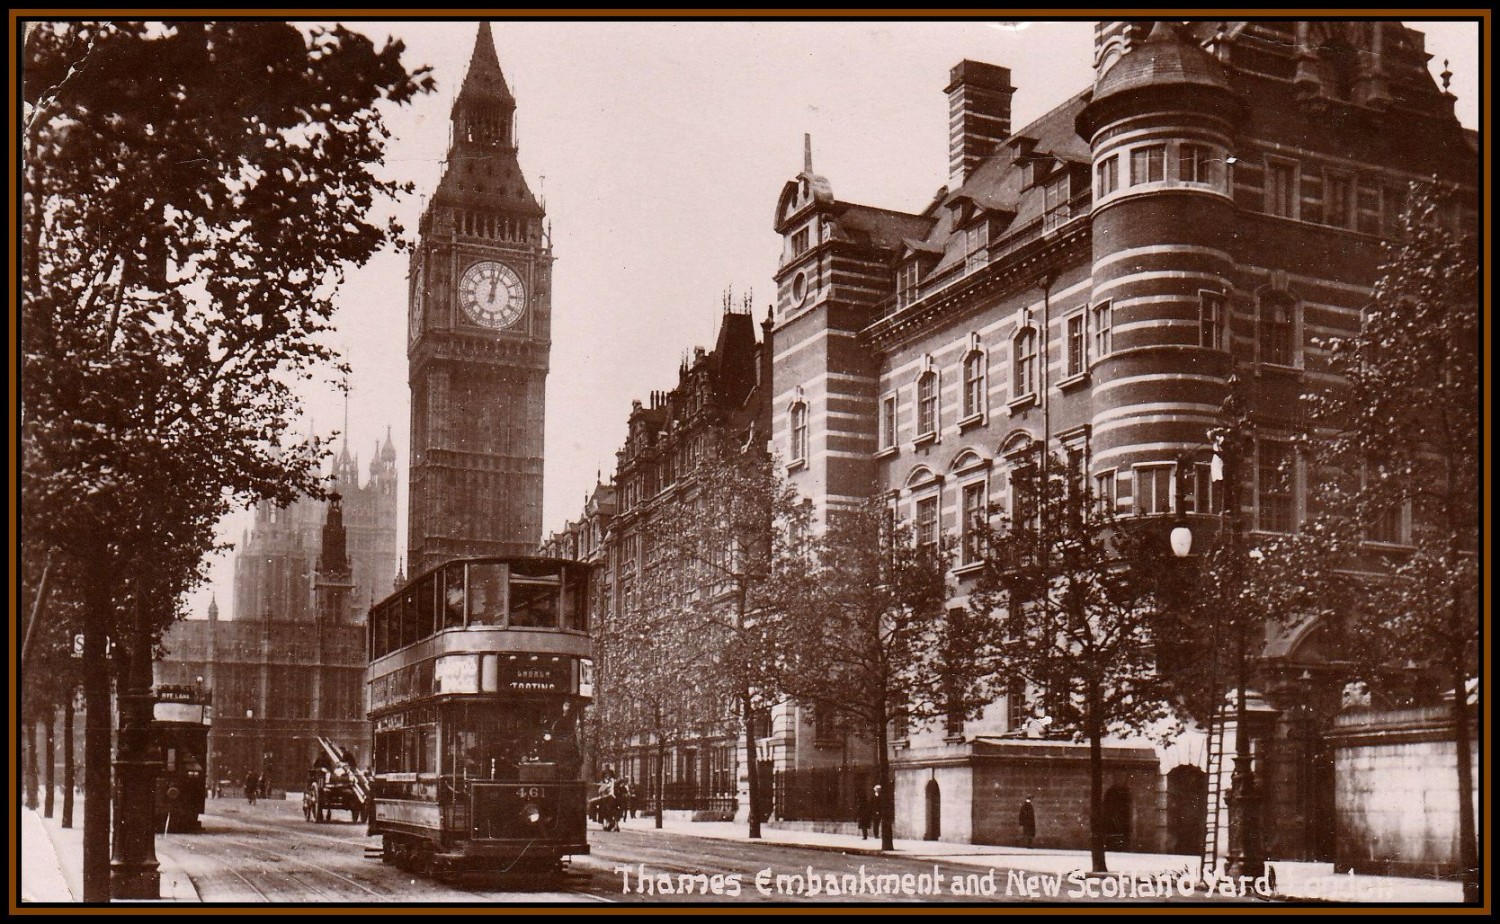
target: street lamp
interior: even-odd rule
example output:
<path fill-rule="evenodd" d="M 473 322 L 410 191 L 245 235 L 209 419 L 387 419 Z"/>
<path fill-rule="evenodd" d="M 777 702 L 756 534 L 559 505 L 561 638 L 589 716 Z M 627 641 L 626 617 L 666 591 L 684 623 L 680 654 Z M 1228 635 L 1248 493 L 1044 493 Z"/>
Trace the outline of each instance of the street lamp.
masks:
<path fill-rule="evenodd" d="M 1265 855 L 1261 813 L 1262 798 L 1255 781 L 1247 705 L 1248 667 L 1248 643 L 1245 619 L 1230 617 L 1235 628 L 1237 677 L 1235 761 L 1227 800 L 1229 809 L 1229 838 L 1225 873 L 1235 881 L 1243 877 L 1259 878 L 1265 871 Z M 1231 377 L 1223 408 L 1226 425 L 1209 431 L 1215 456 L 1214 477 L 1224 483 L 1219 538 L 1228 565 L 1229 592 L 1223 595 L 1230 602 L 1237 598 L 1242 567 L 1238 491 L 1238 464 L 1247 421 L 1237 394 L 1237 382 Z M 1190 457 L 1185 455 L 1178 461 L 1178 522 L 1170 533 L 1171 549 L 1177 558 L 1186 558 L 1191 551 L 1193 536 L 1186 515 L 1188 472 L 1195 471 Z"/>

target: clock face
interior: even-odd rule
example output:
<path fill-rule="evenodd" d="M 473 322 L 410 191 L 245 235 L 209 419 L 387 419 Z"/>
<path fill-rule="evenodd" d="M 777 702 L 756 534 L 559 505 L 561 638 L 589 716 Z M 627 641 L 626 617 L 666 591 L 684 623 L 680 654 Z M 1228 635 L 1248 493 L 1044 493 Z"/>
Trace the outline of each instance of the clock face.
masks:
<path fill-rule="evenodd" d="M 415 341 L 421 334 L 423 327 L 424 297 L 424 277 L 423 270 L 420 265 L 417 270 L 411 300 L 411 307 L 409 321 L 409 334 L 410 340 Z"/>
<path fill-rule="evenodd" d="M 491 261 L 480 261 L 470 266 L 463 274 L 459 288 L 460 305 L 465 315 L 473 322 L 489 329 L 500 330 L 511 327 L 522 317 L 525 303 L 525 292 L 523 284 L 514 270 L 502 263 Z"/>

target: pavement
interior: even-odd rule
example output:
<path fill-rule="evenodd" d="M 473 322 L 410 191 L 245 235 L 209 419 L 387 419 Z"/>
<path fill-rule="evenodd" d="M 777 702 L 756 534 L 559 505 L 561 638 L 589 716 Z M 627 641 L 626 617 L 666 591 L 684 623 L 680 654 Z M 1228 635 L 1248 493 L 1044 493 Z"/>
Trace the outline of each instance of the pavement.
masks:
<path fill-rule="evenodd" d="M 22 807 L 21 812 L 21 865 L 20 898 L 22 903 L 79 903 L 83 892 L 82 870 L 84 799 L 76 797 L 72 828 L 61 827 L 61 799 L 59 795 L 54 818 L 44 818 L 41 811 Z M 201 902 L 196 887 L 173 858 L 158 850 L 161 902 Z"/>
<path fill-rule="evenodd" d="M 878 840 L 847 835 L 763 827 L 761 843 L 861 855 L 937 860 L 955 865 L 1012 869 L 1055 877 L 1089 869 L 1088 852 L 896 839 L 893 851 L 880 852 Z M 1273 862 L 1277 900 L 1354 903 L 1461 903 L 1462 884 L 1438 880 L 1377 876 L 1334 875 L 1332 863 Z M 21 808 L 21 871 L 20 894 L 22 903 L 77 903 L 82 893 L 82 803 L 79 799 L 74 814 L 75 828 L 62 829 L 59 816 L 46 820 L 38 810 Z M 1106 857 L 1112 874 L 1134 879 L 1165 874 L 1175 878 L 1197 871 L 1197 860 L 1192 856 L 1112 852 Z M 748 838 L 745 824 L 730 822 L 694 822 L 664 819 L 664 833 L 743 843 Z M 163 902 L 196 902 L 202 899 L 172 855 L 158 851 Z M 624 821 L 624 828 L 646 834 L 655 829 L 654 818 L 637 818 Z"/>

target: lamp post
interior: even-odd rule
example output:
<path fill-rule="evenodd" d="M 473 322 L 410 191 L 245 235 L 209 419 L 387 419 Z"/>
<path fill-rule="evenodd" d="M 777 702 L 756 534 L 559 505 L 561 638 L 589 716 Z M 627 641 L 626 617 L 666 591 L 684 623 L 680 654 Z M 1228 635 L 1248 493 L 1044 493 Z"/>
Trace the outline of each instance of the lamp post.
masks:
<path fill-rule="evenodd" d="M 152 755 L 151 724 L 153 713 L 151 634 L 147 623 L 145 606 L 138 595 L 135 604 L 127 690 L 121 697 L 122 724 L 115 766 L 117 792 L 114 855 L 111 862 L 111 899 L 160 899 L 159 865 L 155 853 L 154 809 L 156 777 L 162 764 Z"/>
<path fill-rule="evenodd" d="M 1233 879 L 1262 877 L 1266 868 L 1261 811 L 1262 797 L 1256 785 L 1248 722 L 1247 694 L 1248 680 L 1248 633 L 1243 616 L 1236 610 L 1229 614 L 1235 633 L 1236 678 L 1236 706 L 1235 763 L 1227 799 L 1229 811 L 1229 839 L 1225 873 Z M 1244 562 L 1241 547 L 1238 491 L 1239 477 L 1238 466 L 1249 422 L 1238 395 L 1237 380 L 1231 376 L 1223 408 L 1224 425 L 1209 431 L 1215 456 L 1214 479 L 1224 481 L 1219 547 L 1227 564 L 1225 598 L 1233 602 L 1239 594 Z M 1175 557 L 1184 558 L 1191 553 L 1193 534 L 1186 517 L 1187 473 L 1194 470 L 1191 458 L 1185 455 L 1178 461 L 1178 523 L 1171 531 L 1170 542 Z"/>

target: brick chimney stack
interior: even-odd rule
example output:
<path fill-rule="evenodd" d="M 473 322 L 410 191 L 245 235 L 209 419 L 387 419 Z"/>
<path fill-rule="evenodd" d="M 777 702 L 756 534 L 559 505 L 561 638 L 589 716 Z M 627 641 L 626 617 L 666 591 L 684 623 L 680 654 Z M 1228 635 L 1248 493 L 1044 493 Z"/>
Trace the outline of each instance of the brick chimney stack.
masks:
<path fill-rule="evenodd" d="M 1011 100 L 1014 90 L 1010 83 L 1010 72 L 1008 68 L 965 59 L 951 69 L 949 84 L 946 88 L 950 110 L 950 188 L 956 188 L 971 176 L 975 168 L 1009 136 L 1011 125 Z"/>

